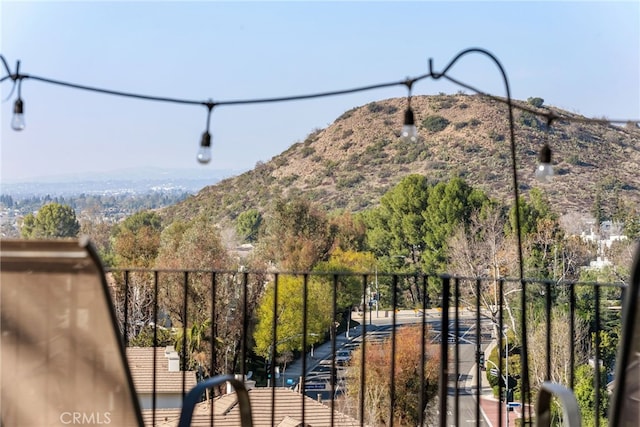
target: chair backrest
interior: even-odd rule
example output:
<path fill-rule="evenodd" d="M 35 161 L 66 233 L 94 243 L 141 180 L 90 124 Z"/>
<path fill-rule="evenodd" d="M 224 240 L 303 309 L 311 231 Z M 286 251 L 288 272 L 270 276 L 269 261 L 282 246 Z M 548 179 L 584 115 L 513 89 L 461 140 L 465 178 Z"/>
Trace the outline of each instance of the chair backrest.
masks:
<path fill-rule="evenodd" d="M 609 423 L 610 427 L 638 427 L 640 423 L 640 299 L 640 245 L 636 249 L 630 283 L 625 293 L 623 308 L 622 333 L 616 362 L 615 387 L 610 408 Z"/>
<path fill-rule="evenodd" d="M 0 318 L 1 338 L 0 355 L 2 380 L 0 421 L 3 426 L 42 426 L 80 424 L 107 424 L 121 426 L 143 426 L 142 416 L 127 363 L 104 273 L 98 257 L 88 241 L 34 241 L 4 240 L 0 243 Z"/>

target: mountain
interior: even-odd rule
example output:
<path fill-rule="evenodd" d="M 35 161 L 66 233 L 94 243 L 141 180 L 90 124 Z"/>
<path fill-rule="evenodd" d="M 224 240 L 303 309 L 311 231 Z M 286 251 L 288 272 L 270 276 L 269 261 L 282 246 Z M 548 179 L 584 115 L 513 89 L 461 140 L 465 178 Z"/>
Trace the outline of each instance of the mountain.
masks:
<path fill-rule="evenodd" d="M 412 104 L 420 136 L 417 142 L 401 142 L 399 134 L 406 105 L 406 98 L 396 98 L 370 103 L 347 111 L 326 128 L 314 131 L 307 138 L 252 170 L 203 189 L 195 195 L 176 205 L 165 208 L 162 213 L 167 219 L 176 218 L 188 219 L 203 213 L 222 225 L 229 224 L 239 214 L 254 207 L 264 213 L 274 198 L 301 195 L 317 202 L 329 210 L 340 209 L 359 211 L 378 204 L 380 197 L 408 174 L 421 173 L 434 182 L 458 176 L 492 196 L 511 204 L 513 197 L 508 111 L 506 103 L 483 96 L 458 94 L 412 97 Z M 580 122 L 584 117 L 550 106 L 535 107 L 529 102 L 513 101 L 517 105 L 575 120 L 555 120 L 547 133 L 545 118 L 514 108 L 515 140 L 519 186 L 523 196 L 532 188 L 539 187 L 546 193 L 558 214 L 590 214 L 595 202 L 613 204 L 621 201 L 636 208 L 640 200 L 638 168 L 640 164 L 640 129 L 630 125 L 624 127 L 605 124 Z M 545 141 L 550 144 L 556 176 L 551 184 L 540 184 L 534 177 L 538 154 Z"/>

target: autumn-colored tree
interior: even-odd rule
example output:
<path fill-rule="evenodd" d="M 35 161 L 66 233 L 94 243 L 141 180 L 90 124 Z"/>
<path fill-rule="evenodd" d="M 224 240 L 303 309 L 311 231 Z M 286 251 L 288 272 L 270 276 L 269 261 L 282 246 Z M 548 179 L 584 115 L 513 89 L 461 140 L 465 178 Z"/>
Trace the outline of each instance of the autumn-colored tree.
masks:
<path fill-rule="evenodd" d="M 111 243 L 114 253 L 113 261 L 115 266 L 121 268 L 149 268 L 153 267 L 158 252 L 161 228 L 161 220 L 157 213 L 149 211 L 141 211 L 127 218 L 112 229 Z M 128 318 L 127 331 L 127 339 L 135 339 L 146 325 L 154 321 L 153 312 L 154 292 L 152 274 L 145 272 L 119 272 L 110 275 L 115 284 L 113 291 L 114 303 L 119 320 L 124 326 L 124 319 Z M 125 302 L 127 303 L 126 312 L 125 317 Z"/>
<path fill-rule="evenodd" d="M 112 245 L 115 255 L 115 262 L 118 267 L 136 267 L 149 268 L 153 266 L 159 249 L 161 228 L 161 219 L 157 213 L 149 211 L 141 211 L 129 217 L 115 227 L 112 232 Z"/>
<path fill-rule="evenodd" d="M 361 215 L 354 215 L 349 212 L 343 212 L 341 213 L 332 215 L 329 219 L 330 226 L 334 240 L 332 250 L 339 249 L 343 251 L 364 251 L 365 247 L 366 233 L 366 225 Z"/>
<path fill-rule="evenodd" d="M 333 241 L 326 213 L 319 207 L 304 199 L 297 198 L 290 200 L 279 200 L 275 202 L 270 216 L 265 219 L 266 233 L 260 244 L 260 250 L 265 258 L 277 264 L 281 270 L 292 271 L 309 271 L 318 261 L 327 260 Z"/>
<path fill-rule="evenodd" d="M 365 359 L 366 369 L 362 369 L 362 349 L 355 350 L 348 371 L 346 388 L 347 392 L 346 399 L 352 403 L 347 407 L 358 408 L 357 402 L 364 398 L 365 409 L 364 420 L 367 425 L 377 426 L 390 424 L 389 414 L 393 413 L 395 426 L 417 426 L 421 416 L 437 394 L 440 359 L 438 347 L 426 342 L 422 334 L 422 326 L 415 325 L 398 328 L 395 339 L 395 353 L 392 353 L 392 341 L 388 340 L 382 343 L 372 343 L 366 345 Z M 394 407 L 390 409 L 391 401 L 391 381 L 395 385 Z M 391 357 L 395 357 L 395 371 L 390 373 Z M 363 370 L 365 374 L 364 390 L 359 387 Z M 423 343 L 425 347 L 425 359 L 421 360 Z M 424 374 L 424 384 L 420 384 L 421 370 Z M 425 407 L 419 407 L 422 402 Z"/>
<path fill-rule="evenodd" d="M 229 266 L 229 259 L 226 250 L 221 241 L 219 231 L 216 226 L 205 218 L 200 217 L 188 222 L 176 221 L 167 227 L 161 234 L 159 252 L 155 267 L 163 269 L 186 270 L 226 270 Z M 208 308 L 211 300 L 210 283 L 204 279 L 202 273 L 194 272 L 189 274 L 189 280 L 187 285 L 188 299 L 184 294 L 184 273 L 163 273 L 163 286 L 165 290 L 162 294 L 162 304 L 175 324 L 181 326 L 190 321 L 198 323 L 205 321 L 210 315 Z M 188 319 L 184 319 L 183 306 L 186 300 L 188 310 Z"/>

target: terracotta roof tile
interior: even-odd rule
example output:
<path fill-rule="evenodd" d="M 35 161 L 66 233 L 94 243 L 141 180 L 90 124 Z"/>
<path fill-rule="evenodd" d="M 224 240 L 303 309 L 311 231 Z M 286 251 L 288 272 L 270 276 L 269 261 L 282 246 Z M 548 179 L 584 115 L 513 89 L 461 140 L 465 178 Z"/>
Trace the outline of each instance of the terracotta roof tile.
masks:
<path fill-rule="evenodd" d="M 128 347 L 126 352 L 133 380 L 137 393 L 151 393 L 153 390 L 153 361 L 154 347 Z M 155 347 L 156 367 L 156 393 L 171 393 L 182 392 L 183 388 L 183 371 L 169 372 L 169 366 L 164 347 Z M 185 391 L 187 392 L 196 385 L 196 378 L 195 371 L 185 371 Z"/>

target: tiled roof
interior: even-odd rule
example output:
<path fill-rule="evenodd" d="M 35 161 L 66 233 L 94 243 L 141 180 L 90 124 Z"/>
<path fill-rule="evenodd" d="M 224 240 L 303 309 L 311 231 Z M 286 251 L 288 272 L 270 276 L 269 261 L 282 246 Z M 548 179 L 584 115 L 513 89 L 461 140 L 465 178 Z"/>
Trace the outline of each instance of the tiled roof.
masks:
<path fill-rule="evenodd" d="M 164 347 L 127 347 L 127 356 L 130 369 L 137 394 L 153 392 L 153 355 L 155 349 L 156 365 L 156 393 L 181 393 L 183 389 L 183 371 L 169 372 L 169 366 Z M 186 371 L 185 380 L 185 392 L 187 392 L 196 385 L 196 378 L 195 371 Z"/>
<path fill-rule="evenodd" d="M 257 427 L 269 427 L 273 425 L 281 427 L 302 427 L 302 399 L 305 401 L 304 427 L 331 427 L 331 408 L 317 401 L 286 388 L 275 388 L 275 410 L 272 425 L 272 388 L 256 388 L 249 391 L 253 424 Z M 217 427 L 236 427 L 241 426 L 239 409 L 234 392 L 216 399 L 213 404 L 214 413 L 213 420 L 213 425 Z M 191 426 L 196 427 L 211 426 L 210 404 L 202 403 L 196 406 L 193 416 Z M 156 415 L 156 423 L 154 427 L 168 427 L 177 425 L 179 418 L 179 410 L 157 410 Z M 336 411 L 334 415 L 334 426 L 360 426 L 359 421 Z M 152 416 L 151 411 L 143 411 L 146 426 L 151 426 Z"/>

